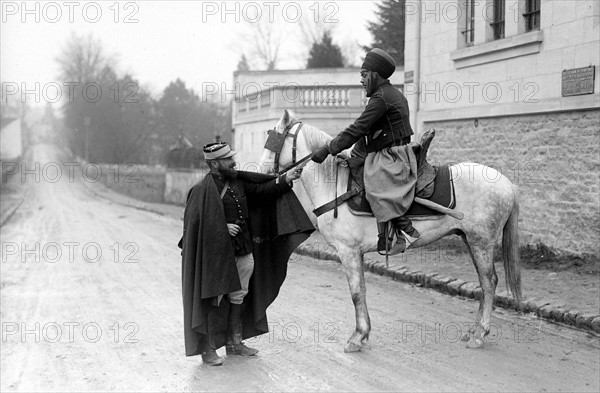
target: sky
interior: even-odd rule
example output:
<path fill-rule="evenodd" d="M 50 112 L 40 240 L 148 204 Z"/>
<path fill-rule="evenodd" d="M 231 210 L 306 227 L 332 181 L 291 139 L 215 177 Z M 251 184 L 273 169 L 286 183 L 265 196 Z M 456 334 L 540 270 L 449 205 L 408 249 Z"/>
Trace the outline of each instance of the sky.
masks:
<path fill-rule="evenodd" d="M 39 105 L 45 105 L 44 88 L 58 82 L 59 68 L 57 59 L 71 34 L 92 35 L 101 41 L 105 52 L 116 60 L 118 74 L 130 73 L 157 99 L 169 82 L 179 78 L 198 93 L 202 92 L 203 86 L 213 83 L 230 85 L 241 53 L 250 51 L 253 45 L 252 37 L 258 24 L 275 24 L 277 36 L 282 39 L 279 69 L 304 69 L 306 51 L 299 28 L 300 16 L 332 28 L 333 41 L 342 46 L 358 65 L 363 54 L 357 45 L 369 45 L 372 37 L 366 28 L 366 23 L 375 19 L 373 1 L 255 1 L 113 1 L 28 1 L 23 8 L 23 1 L 0 1 L 2 12 L 2 23 L 0 31 L 0 77 L 6 90 L 8 85 L 35 91 L 35 83 L 40 83 Z M 28 104 L 36 106 L 34 95 L 27 95 Z"/>

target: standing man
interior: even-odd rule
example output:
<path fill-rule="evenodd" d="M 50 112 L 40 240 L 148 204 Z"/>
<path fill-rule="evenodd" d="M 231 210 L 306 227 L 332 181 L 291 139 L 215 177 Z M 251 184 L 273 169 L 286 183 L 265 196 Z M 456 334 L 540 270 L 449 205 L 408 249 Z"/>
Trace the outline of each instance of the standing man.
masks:
<path fill-rule="evenodd" d="M 288 258 L 293 251 L 314 229 L 291 189 L 293 180 L 300 178 L 301 168 L 276 178 L 266 175 L 237 171 L 233 157 L 237 152 L 232 151 L 227 143 L 217 142 L 205 146 L 202 152 L 211 171 L 189 191 L 184 214 L 184 233 L 179 245 L 182 250 L 182 270 L 185 344 L 187 356 L 202 354 L 203 363 L 220 366 L 223 362 L 215 350 L 226 344 L 227 355 L 254 356 L 258 351 L 245 345 L 241 340 L 268 332 L 266 309 L 276 297 L 286 274 Z"/>
<path fill-rule="evenodd" d="M 316 151 L 312 160 L 318 163 L 322 163 L 329 154 L 336 155 L 358 142 L 357 146 L 365 148 L 367 153 L 364 170 L 365 193 L 378 223 L 378 252 L 388 252 L 392 255 L 402 252 L 420 236 L 405 214 L 413 202 L 417 177 L 417 165 L 415 156 L 409 145 L 413 133 L 409 120 L 409 109 L 407 100 L 401 92 L 391 84 L 388 78 L 394 73 L 396 66 L 394 59 L 383 50 L 376 48 L 367 53 L 361 68 L 361 83 L 366 92 L 366 96 L 370 98 L 366 107 L 360 116 L 326 146 Z M 395 226 L 397 242 L 390 250 L 386 250 L 386 236 L 385 225 L 389 221 Z"/>

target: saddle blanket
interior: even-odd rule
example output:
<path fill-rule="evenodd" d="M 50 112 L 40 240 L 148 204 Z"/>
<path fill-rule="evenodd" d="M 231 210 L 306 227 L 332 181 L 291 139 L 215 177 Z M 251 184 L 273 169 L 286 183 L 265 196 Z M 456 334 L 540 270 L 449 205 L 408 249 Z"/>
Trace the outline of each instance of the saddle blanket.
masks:
<path fill-rule="evenodd" d="M 448 164 L 436 167 L 437 171 L 434 183 L 434 190 L 431 196 L 427 199 L 438 204 L 451 209 L 455 208 L 455 199 L 453 183 L 449 166 Z M 364 188 L 354 197 L 347 201 L 351 212 L 356 215 L 373 215 L 370 206 L 366 198 Z M 417 203 L 413 203 L 407 212 L 407 216 L 413 220 L 437 218 L 442 218 L 444 214 Z M 353 179 L 349 179 L 352 187 L 357 187 L 361 188 L 359 184 Z"/>

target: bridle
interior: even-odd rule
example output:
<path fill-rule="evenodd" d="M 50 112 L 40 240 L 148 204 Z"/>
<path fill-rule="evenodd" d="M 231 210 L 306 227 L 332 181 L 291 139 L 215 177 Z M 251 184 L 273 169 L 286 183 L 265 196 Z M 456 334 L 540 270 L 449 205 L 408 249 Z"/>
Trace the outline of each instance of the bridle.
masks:
<path fill-rule="evenodd" d="M 288 171 L 293 168 L 304 163 L 312 157 L 312 153 L 298 161 L 296 161 L 297 141 L 298 136 L 303 124 L 302 122 L 295 122 L 287 125 L 281 134 L 277 132 L 275 127 L 268 131 L 268 137 L 266 142 L 264 148 L 269 150 L 275 152 L 274 165 L 273 171 L 278 175 Z M 279 170 L 279 160 L 286 137 L 290 137 L 293 139 L 292 154 L 292 164 L 285 169 Z M 298 125 L 295 133 L 291 133 L 292 128 L 297 125 Z"/>

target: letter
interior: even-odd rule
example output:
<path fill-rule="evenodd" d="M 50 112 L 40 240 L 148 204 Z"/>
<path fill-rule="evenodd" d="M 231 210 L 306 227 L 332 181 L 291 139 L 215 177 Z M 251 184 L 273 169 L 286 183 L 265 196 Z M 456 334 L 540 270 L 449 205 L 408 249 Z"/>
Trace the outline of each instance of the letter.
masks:
<path fill-rule="evenodd" d="M 7 21 L 7 17 L 11 15 L 16 15 L 18 12 L 19 8 L 17 3 L 15 2 L 3 2 L 1 3 L 2 7 L 2 23 L 6 23 Z"/>
<path fill-rule="evenodd" d="M 78 2 L 63 2 L 63 5 L 67 7 L 69 11 L 69 23 L 74 23 L 74 11 L 75 7 L 77 7 L 81 4 Z"/>
<path fill-rule="evenodd" d="M 27 8 L 27 4 L 31 4 L 31 3 L 25 2 L 21 2 L 21 22 L 26 24 L 27 20 L 27 15 L 31 15 L 30 14 L 34 15 L 35 20 L 36 24 L 40 22 L 40 7 L 39 9 L 40 3 L 37 1 L 32 3 L 35 5 L 33 10 L 31 10 Z"/>
<path fill-rule="evenodd" d="M 2 343 L 6 343 L 8 335 L 12 335 L 16 334 L 19 330 L 18 324 L 15 322 L 2 322 Z M 8 328 L 10 327 L 11 329 Z"/>
<path fill-rule="evenodd" d="M 207 103 L 207 97 L 211 95 L 215 95 L 218 90 L 218 84 L 214 82 L 203 82 L 202 85 L 202 101 L 203 103 Z"/>
<path fill-rule="evenodd" d="M 2 82 L 2 103 L 5 104 L 8 102 L 8 96 L 10 95 L 14 95 L 19 91 L 18 84 L 14 82 Z M 11 89 L 8 88 L 11 87 Z"/>
<path fill-rule="evenodd" d="M 33 90 L 28 90 L 24 81 L 21 85 L 21 95 L 22 103 L 26 103 L 27 101 L 27 95 L 32 94 L 33 94 L 35 98 L 34 101 L 39 104 L 41 95 L 40 92 L 40 84 L 39 82 L 35 82 Z"/>
<path fill-rule="evenodd" d="M 61 327 L 58 323 L 54 322 L 50 322 L 45 324 L 42 329 L 42 336 L 45 342 L 54 343 L 59 342 L 62 336 L 62 331 Z M 47 331 L 49 327 L 53 327 L 56 329 L 56 333 L 54 338 L 50 338 Z"/>
<path fill-rule="evenodd" d="M 21 322 L 21 338 L 23 343 L 27 343 L 27 335 L 33 334 L 35 338 L 35 342 L 38 343 L 40 342 L 41 331 L 40 330 L 40 323 L 36 322 L 33 329 L 29 330 L 25 322 Z"/>
<path fill-rule="evenodd" d="M 412 336 L 417 334 L 419 330 L 419 326 L 417 323 L 413 322 L 407 322 L 405 323 L 401 323 L 401 331 L 402 343 L 406 343 L 408 340 L 408 336 Z"/>
<path fill-rule="evenodd" d="M 28 250 L 25 242 L 22 242 L 21 245 L 21 262 L 24 263 L 27 261 L 27 255 L 32 254 L 34 255 L 35 262 L 38 263 L 40 262 L 40 243 L 38 242 L 34 243 L 34 249 L 32 250 Z"/>
<path fill-rule="evenodd" d="M 7 261 L 7 257 L 10 256 L 16 255 L 19 249 L 19 248 L 16 242 L 3 242 L 1 243 L 2 251 L 2 263 L 6 263 Z"/>
<path fill-rule="evenodd" d="M 62 256 L 62 252 L 61 248 L 59 244 L 55 242 L 51 242 L 46 244 L 45 244 L 43 248 L 42 249 L 42 254 L 46 262 L 53 263 L 58 262 Z M 48 249 L 52 247 L 53 247 L 57 250 L 54 254 L 54 258 L 50 258 L 48 254 Z"/>
<path fill-rule="evenodd" d="M 7 183 L 7 182 L 10 177 L 11 176 L 16 174 L 19 170 L 19 164 L 16 162 L 10 162 L 6 161 L 8 162 L 2 162 L 2 183 Z"/>
<path fill-rule="evenodd" d="M 91 343 L 95 343 L 99 341 L 102 335 L 102 330 L 99 324 L 95 322 L 89 322 L 83 326 L 82 334 L 85 341 Z M 95 336 L 92 337 L 94 338 L 90 338 L 88 331 L 91 326 L 95 329 Z"/>
<path fill-rule="evenodd" d="M 102 10 L 101 6 L 97 3 L 93 2 L 88 2 L 90 3 L 85 3 L 82 10 L 82 15 L 85 21 L 89 23 L 97 23 L 102 17 Z M 95 17 L 93 18 L 90 17 L 88 12 L 89 8 L 94 8 L 95 10 Z"/>
<path fill-rule="evenodd" d="M 286 323 L 283 327 L 282 333 L 285 341 L 288 342 L 295 343 L 299 341 L 301 339 L 302 333 L 301 327 L 295 322 L 288 322 L 290 323 Z M 295 331 L 295 336 L 292 338 L 289 336 L 288 331 L 290 327 L 293 327 Z"/>
<path fill-rule="evenodd" d="M 95 242 L 89 242 L 91 243 L 86 243 L 83 248 L 82 253 L 83 258 L 88 262 L 92 263 L 96 263 L 101 260 L 102 254 L 102 250 L 99 244 Z M 88 255 L 88 249 L 93 247 L 95 250 L 95 257 L 91 259 Z"/>
<path fill-rule="evenodd" d="M 43 168 L 42 169 L 42 173 L 44 180 L 51 183 L 55 183 L 59 181 L 62 176 L 62 170 L 61 166 L 54 162 L 50 162 L 50 163 L 45 164 Z M 48 174 L 48 168 L 51 167 L 55 168 L 56 173 L 54 178 L 51 178 Z"/>
<path fill-rule="evenodd" d="M 45 84 L 42 90 L 42 96 L 45 102 L 54 103 L 60 101 L 62 95 L 62 91 L 60 86 L 59 84 L 55 82 L 50 82 L 52 83 Z M 56 93 L 54 97 L 50 98 L 47 93 L 48 93 L 48 88 L 52 88 L 56 89 Z"/>
<path fill-rule="evenodd" d="M 62 12 L 60 6 L 55 2 L 50 2 L 43 5 L 42 11 L 45 22 L 46 21 L 50 23 L 56 23 L 60 20 L 62 16 Z M 54 8 L 55 10 L 55 18 L 53 19 L 48 16 L 48 9 L 50 8 Z"/>
<path fill-rule="evenodd" d="M 426 102 L 428 93 L 429 94 L 434 94 L 435 99 L 434 103 L 439 103 L 440 101 L 440 83 L 436 82 L 434 87 L 433 90 L 428 90 L 426 85 L 428 84 L 426 82 L 422 82 L 421 87 L 422 94 L 421 95 L 421 102 L 424 103 Z"/>
<path fill-rule="evenodd" d="M 251 23 L 255 23 L 259 22 L 262 16 L 262 12 L 260 6 L 255 2 L 247 2 L 249 3 L 245 3 L 242 9 L 243 17 L 246 22 Z M 251 8 L 255 9 L 255 17 L 253 18 L 248 17 L 248 9 Z"/>
<path fill-rule="evenodd" d="M 240 22 L 240 7 L 239 9 L 240 4 L 239 1 L 236 1 L 232 3 L 234 4 L 234 9 L 230 10 L 227 7 L 228 2 L 222 2 L 221 5 L 221 19 L 222 23 L 226 23 L 227 19 L 227 15 L 234 15 L 235 24 Z"/>
<path fill-rule="evenodd" d="M 78 82 L 64 82 L 63 84 L 67 86 L 68 87 L 68 91 L 69 103 L 73 103 L 74 102 L 75 92 L 74 93 L 75 86 L 77 86 L 81 84 Z"/>
<path fill-rule="evenodd" d="M 203 23 L 207 23 L 208 18 L 207 17 L 209 16 L 216 15 L 218 11 L 218 6 L 216 2 L 204 2 L 203 0 L 202 5 L 202 21 Z"/>

